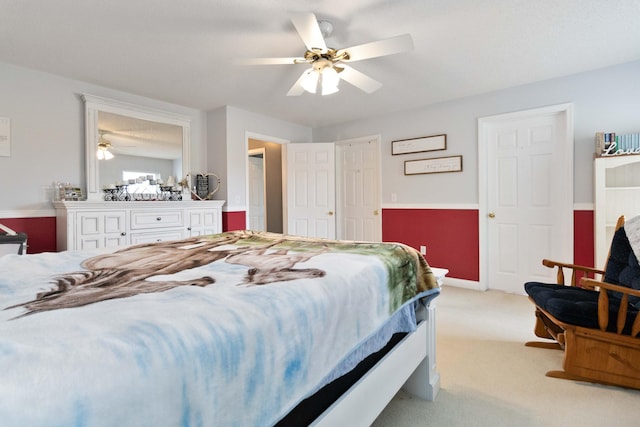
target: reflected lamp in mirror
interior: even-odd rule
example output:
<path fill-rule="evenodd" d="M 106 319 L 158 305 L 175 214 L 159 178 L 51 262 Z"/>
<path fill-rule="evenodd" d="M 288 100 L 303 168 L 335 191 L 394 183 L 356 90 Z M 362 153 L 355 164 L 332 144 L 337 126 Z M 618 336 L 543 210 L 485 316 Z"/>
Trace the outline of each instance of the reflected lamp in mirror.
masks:
<path fill-rule="evenodd" d="M 98 148 L 96 154 L 98 160 L 109 160 L 113 158 L 115 156 L 108 150 L 111 146 L 111 144 L 101 137 L 98 144 L 97 143 Z"/>

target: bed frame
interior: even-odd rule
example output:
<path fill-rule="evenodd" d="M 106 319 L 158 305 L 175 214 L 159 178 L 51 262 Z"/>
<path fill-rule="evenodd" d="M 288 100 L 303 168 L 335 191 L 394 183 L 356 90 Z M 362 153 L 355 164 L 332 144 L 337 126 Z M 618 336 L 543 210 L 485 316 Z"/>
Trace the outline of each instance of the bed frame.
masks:
<path fill-rule="evenodd" d="M 434 297 L 424 305 L 420 304 L 416 312 L 417 330 L 407 335 L 342 396 L 310 425 L 317 427 L 330 427 L 338 425 L 361 426 L 370 426 L 401 388 L 423 400 L 434 401 L 440 387 L 440 377 L 436 369 L 436 338 Z"/>

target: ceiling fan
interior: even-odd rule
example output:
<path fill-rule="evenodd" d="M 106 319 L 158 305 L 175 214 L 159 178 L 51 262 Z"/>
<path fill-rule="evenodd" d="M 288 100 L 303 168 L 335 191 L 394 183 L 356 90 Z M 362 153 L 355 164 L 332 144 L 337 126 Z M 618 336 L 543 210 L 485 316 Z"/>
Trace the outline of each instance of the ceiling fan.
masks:
<path fill-rule="evenodd" d="M 117 130 L 112 131 L 99 129 L 99 138 L 98 149 L 103 152 L 104 158 L 109 159 L 114 156 L 109 150 L 116 154 L 173 160 L 182 157 L 182 139 L 178 140 L 171 135 L 162 134 L 160 131 L 146 135 L 137 131 Z"/>
<path fill-rule="evenodd" d="M 314 13 L 295 12 L 289 14 L 291 20 L 307 48 L 304 57 L 259 58 L 247 58 L 236 62 L 247 65 L 304 64 L 308 64 L 312 67 L 305 70 L 287 93 L 287 96 L 298 96 L 305 92 L 316 93 L 319 89 L 322 95 L 327 95 L 337 92 L 339 81 L 343 80 L 368 93 L 372 93 L 382 87 L 381 83 L 346 64 L 352 62 L 413 50 L 413 42 L 409 33 L 390 38 L 341 49 L 328 48 L 324 39 L 332 33 L 333 25 L 327 21 L 318 21 Z"/>

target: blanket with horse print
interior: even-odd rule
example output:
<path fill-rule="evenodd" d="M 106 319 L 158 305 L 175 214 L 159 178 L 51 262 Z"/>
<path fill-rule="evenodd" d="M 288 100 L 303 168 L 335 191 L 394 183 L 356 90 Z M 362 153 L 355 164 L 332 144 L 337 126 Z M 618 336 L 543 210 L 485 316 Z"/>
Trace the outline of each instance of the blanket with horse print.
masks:
<path fill-rule="evenodd" d="M 360 243 L 307 239 L 268 233 L 239 231 L 182 240 L 132 246 L 113 252 L 71 252 L 0 256 L 0 419 L 5 426 L 48 426 L 52 425 L 125 426 L 199 425 L 248 426 L 272 425 L 305 397 L 353 366 L 344 363 L 353 349 L 394 318 L 394 331 L 410 332 L 416 321 L 397 312 L 417 299 L 438 291 L 436 281 L 424 259 L 414 250 L 401 244 Z"/>

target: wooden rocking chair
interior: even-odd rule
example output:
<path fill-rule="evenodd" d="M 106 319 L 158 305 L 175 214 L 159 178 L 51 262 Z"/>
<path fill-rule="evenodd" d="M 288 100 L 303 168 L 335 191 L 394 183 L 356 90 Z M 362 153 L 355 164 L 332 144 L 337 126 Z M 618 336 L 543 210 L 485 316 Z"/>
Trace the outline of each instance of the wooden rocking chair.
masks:
<path fill-rule="evenodd" d="M 552 342 L 527 342 L 527 346 L 564 349 L 563 371 L 550 371 L 546 375 L 552 377 L 607 384 L 640 389 L 640 311 L 640 268 L 624 230 L 624 215 L 618 221 L 607 261 L 606 270 L 602 270 L 547 260 L 542 260 L 545 266 L 557 269 L 557 284 L 531 282 L 525 283 L 525 289 L 535 306 L 536 324 L 534 331 L 536 336 L 553 340 Z M 572 270 L 570 282 L 565 285 L 564 269 Z"/>

